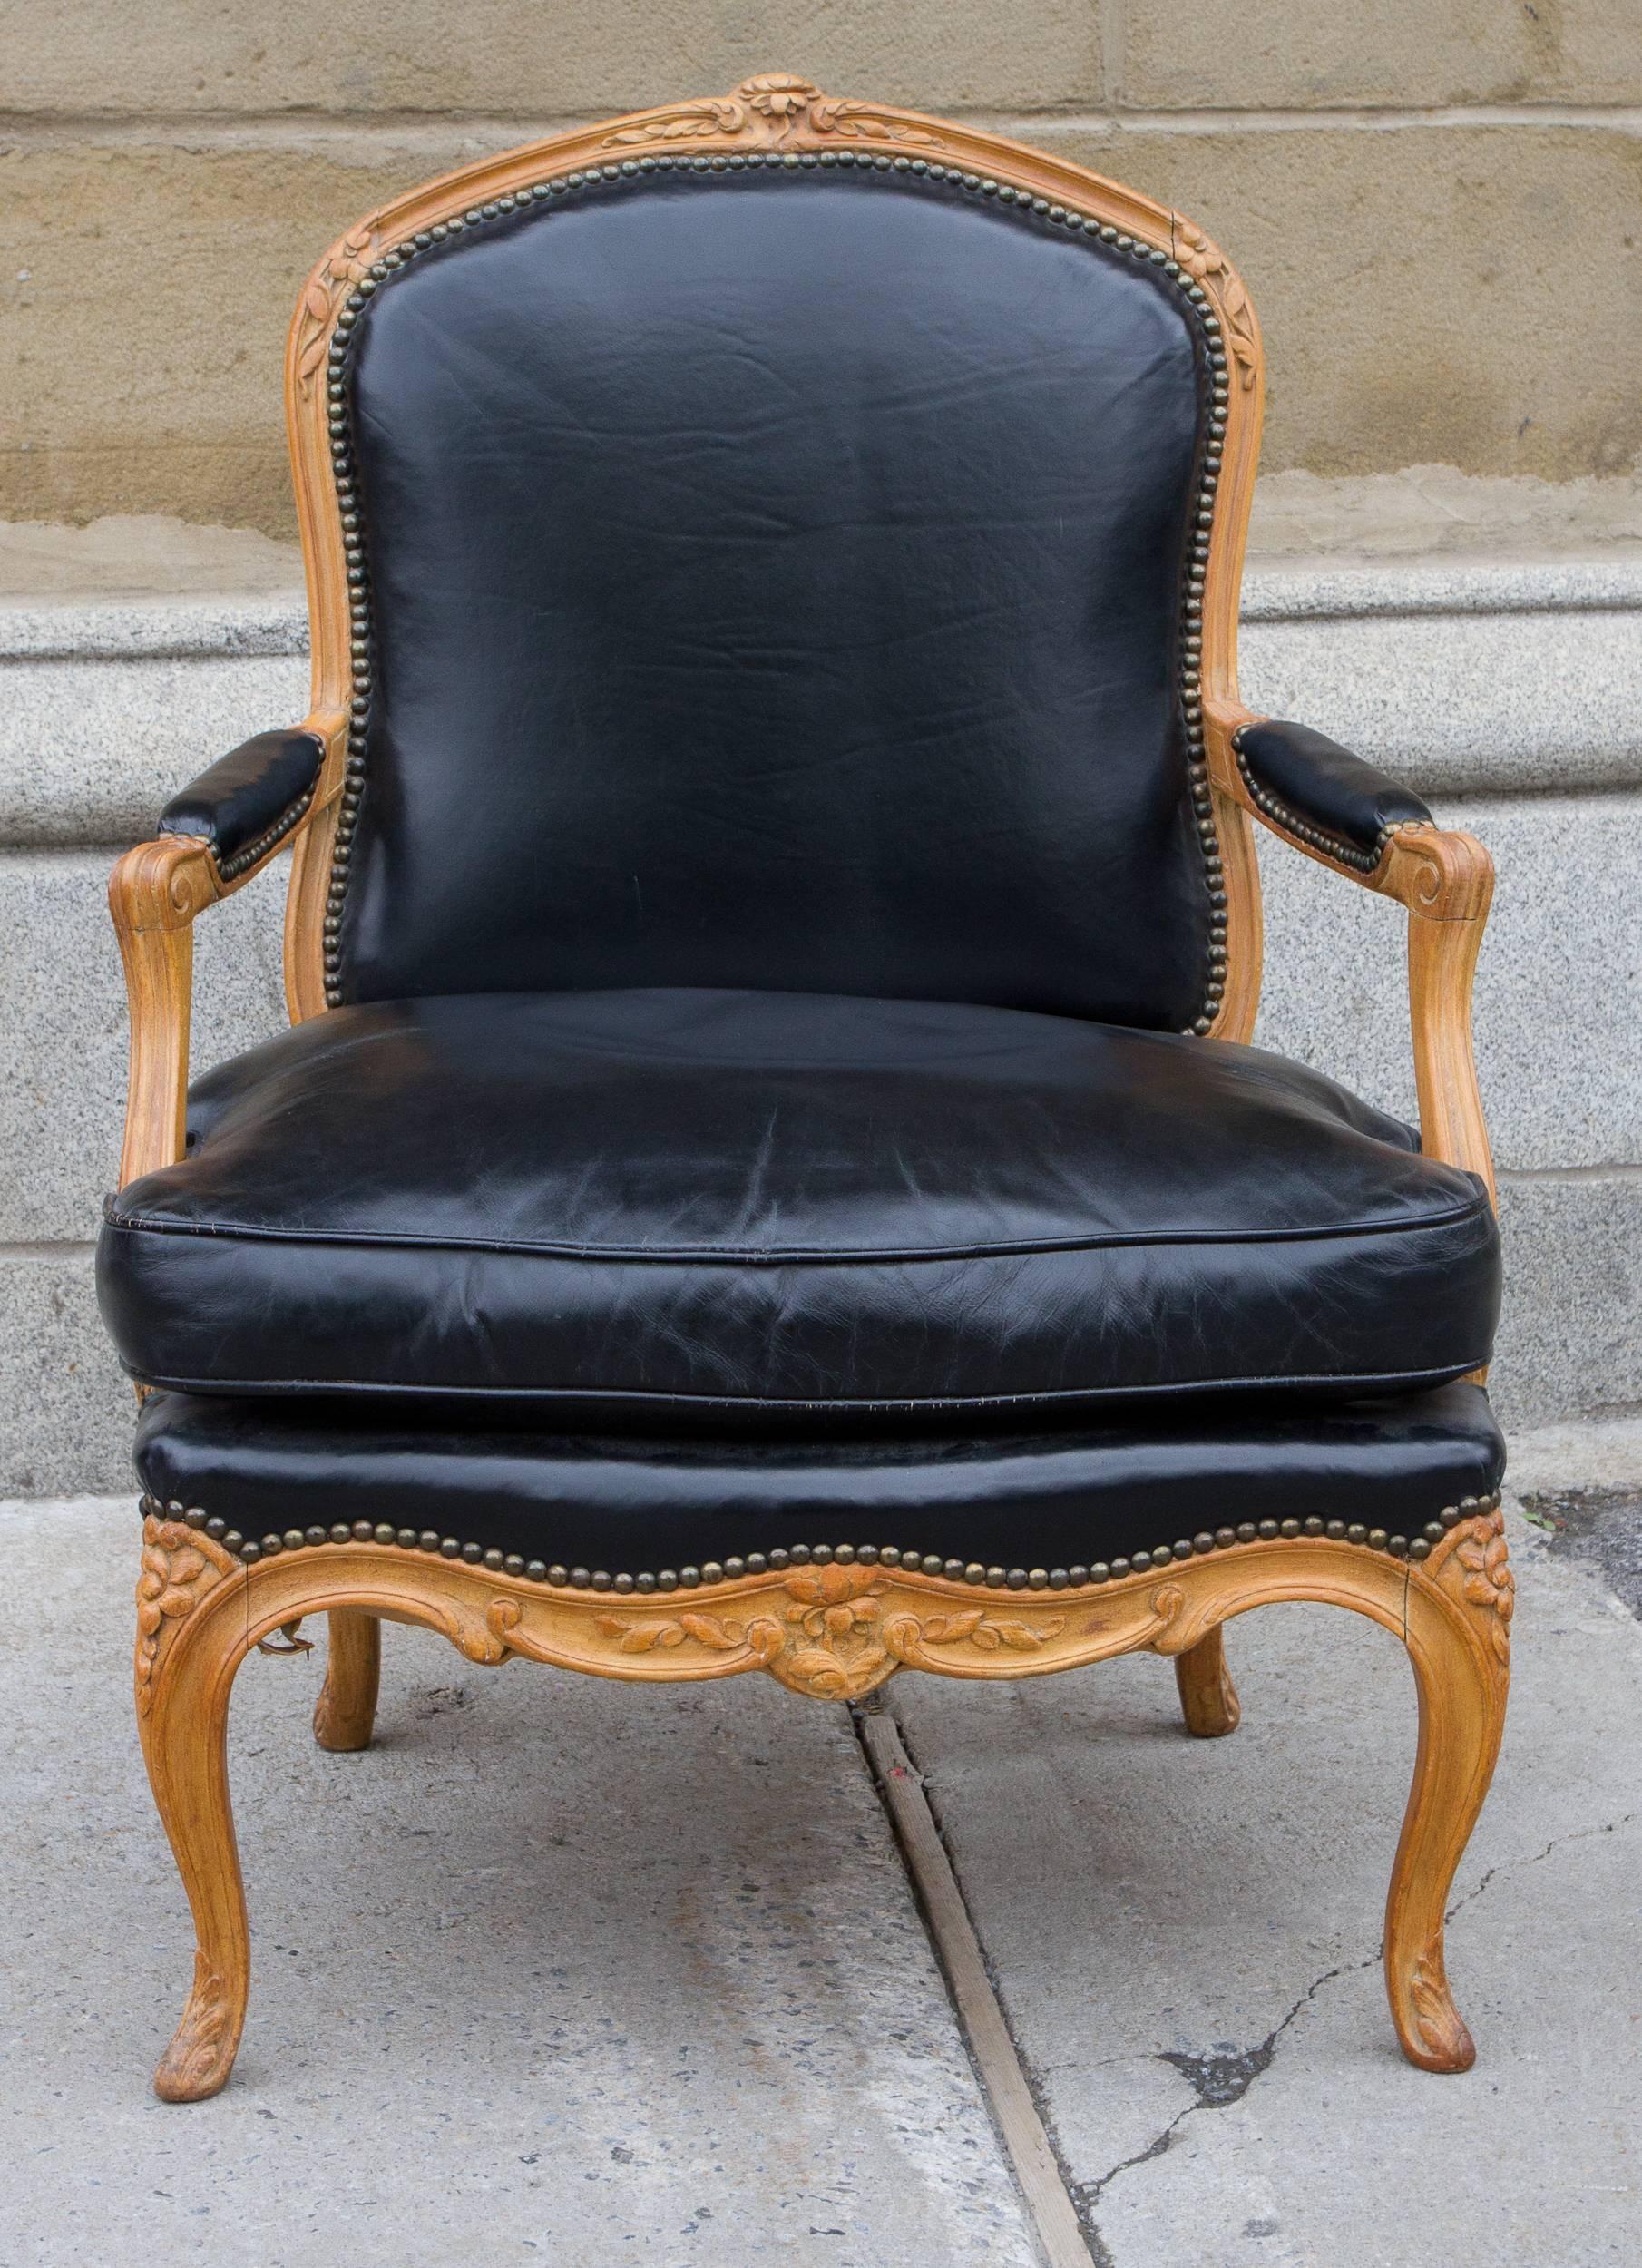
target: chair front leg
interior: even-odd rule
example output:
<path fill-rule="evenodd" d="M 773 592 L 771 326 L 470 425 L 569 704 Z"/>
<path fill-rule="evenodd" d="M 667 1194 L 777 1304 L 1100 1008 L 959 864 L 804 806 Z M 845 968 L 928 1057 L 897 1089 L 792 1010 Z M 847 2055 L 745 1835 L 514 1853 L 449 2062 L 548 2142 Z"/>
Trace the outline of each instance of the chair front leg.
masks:
<path fill-rule="evenodd" d="M 147 1518 L 137 1596 L 136 1698 L 142 1744 L 152 1791 L 192 1911 L 197 1943 L 193 1984 L 181 2021 L 154 2075 L 155 2092 L 167 2102 L 195 2101 L 219 2092 L 230 2074 L 243 2028 L 249 1987 L 249 1928 L 228 1787 L 226 1720 L 233 1677 L 249 1647 L 243 1604 L 244 1569 L 213 1540 L 181 1523 Z"/>
<path fill-rule="evenodd" d="M 1217 1625 L 1188 1649 L 1175 1657 L 1175 1668 L 1180 1704 L 1187 1730 L 1197 1738 L 1221 1737 L 1236 1730 L 1240 1721 L 1240 1705 L 1226 1660 L 1223 1628 Z"/>
<path fill-rule="evenodd" d="M 358 1609 L 333 1608 L 329 1615 L 329 1645 L 326 1678 L 314 1712 L 314 1736 L 320 1746 L 334 1753 L 357 1752 L 370 1745 L 378 1696 L 382 1629 L 377 1616 Z"/>
<path fill-rule="evenodd" d="M 1454 1875 L 1488 1792 L 1501 1738 L 1509 1684 L 1509 1628 L 1515 1598 L 1500 1512 L 1494 1510 L 1464 1521 L 1438 1542 L 1425 1564 L 1412 1571 L 1406 1603 L 1405 1639 L 1419 1692 L 1419 1731 L 1416 1764 L 1387 1902 L 1383 1966 L 1392 2014 L 1405 2054 L 1417 2066 L 1438 2072 L 1464 2071 L 1474 2062 L 1475 2047 L 1450 1992 L 1444 1960 L 1444 1917 Z"/>

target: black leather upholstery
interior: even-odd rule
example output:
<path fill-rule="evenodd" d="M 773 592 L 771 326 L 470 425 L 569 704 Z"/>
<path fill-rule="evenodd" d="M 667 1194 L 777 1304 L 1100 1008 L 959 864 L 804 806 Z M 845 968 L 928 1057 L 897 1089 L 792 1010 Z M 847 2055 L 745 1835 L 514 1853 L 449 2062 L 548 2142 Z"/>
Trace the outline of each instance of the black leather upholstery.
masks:
<path fill-rule="evenodd" d="M 272 731 L 255 736 L 220 759 L 167 803 L 158 823 L 158 833 L 206 838 L 219 865 L 226 865 L 253 849 L 265 836 L 276 839 L 305 809 L 322 764 L 323 742 L 314 734 L 298 731 Z"/>
<path fill-rule="evenodd" d="M 1251 1049 L 986 1007 L 760 992 L 641 991 L 418 1001 L 335 1011 L 223 1067 L 197 1090 L 191 1154 L 111 1199 L 100 1256 L 103 1309 L 127 1365 L 148 1381 L 222 1393 L 347 1389 L 699 1404 L 817 1423 L 817 1404 L 927 1409 L 1252 1385 L 1354 1392 L 1425 1384 L 1486 1362 L 1498 1301 L 1499 1245 L 1486 1194 L 1473 1177 L 1420 1157 L 1410 1132 L 1313 1071 Z"/>
<path fill-rule="evenodd" d="M 1432 813 L 1422 798 L 1322 733 L 1295 723 L 1267 719 L 1241 727 L 1235 739 L 1239 763 L 1250 785 L 1269 799 L 1263 807 L 1283 825 L 1296 819 L 1377 863 L 1385 833 L 1395 825 L 1413 821 L 1431 823 Z"/>
<path fill-rule="evenodd" d="M 1207 875 L 1188 792 L 1176 651 L 1206 384 L 1201 341 L 1168 280 L 1098 241 L 909 176 L 782 169 L 646 177 L 484 224 L 385 279 L 359 317 L 347 365 L 374 673 L 335 984 L 339 998 L 645 985 L 742 986 L 989 1002 L 1181 1030 L 1200 1014 L 1209 980 Z"/>
<path fill-rule="evenodd" d="M 398 1409 L 152 1395 L 141 1414 L 135 1460 L 143 1487 L 163 1502 L 204 1509 L 249 1538 L 358 1520 L 497 1549 L 552 1566 L 633 1576 L 804 1546 L 868 1546 L 1025 1569 L 1088 1567 L 1244 1520 L 1334 1518 L 1412 1537 L 1445 1508 L 1498 1488 L 1504 1448 L 1482 1390 L 1458 1383 L 1420 1395 L 1321 1409 L 1271 1409 L 1253 1401 L 1178 1403 L 1160 1426 L 1155 1415 L 985 1436 L 839 1441 L 825 1432 L 775 1442 L 464 1429 Z"/>

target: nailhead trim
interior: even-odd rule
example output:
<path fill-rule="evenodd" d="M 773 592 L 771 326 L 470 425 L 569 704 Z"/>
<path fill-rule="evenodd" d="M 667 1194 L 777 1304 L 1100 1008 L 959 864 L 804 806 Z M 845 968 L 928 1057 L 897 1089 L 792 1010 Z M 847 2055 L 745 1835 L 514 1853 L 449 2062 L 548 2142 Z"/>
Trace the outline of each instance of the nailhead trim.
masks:
<path fill-rule="evenodd" d="M 987 1565 L 887 1546 L 801 1545 L 674 1569 L 628 1574 L 547 1563 L 424 1530 L 364 1521 L 318 1524 L 249 1540 L 219 1516 L 143 1495 L 140 1510 L 202 1530 L 249 1565 L 289 1550 L 359 1541 L 419 1551 L 562 1589 L 644 1594 L 713 1586 L 744 1577 L 811 1565 L 875 1565 L 993 1589 L 1079 1590 L 1253 1542 L 1319 1537 L 1415 1560 L 1423 1560 L 1450 1527 L 1499 1507 L 1498 1491 L 1487 1496 L 1462 1498 L 1412 1536 L 1320 1516 L 1239 1522 L 1108 1562 L 1049 1569 Z"/>
<path fill-rule="evenodd" d="M 347 770 L 336 830 L 323 934 L 325 995 L 327 1007 L 343 1004 L 341 930 L 358 811 L 365 789 L 365 755 L 372 681 L 372 624 L 352 450 L 348 374 L 351 337 L 368 300 L 422 254 L 524 210 L 551 209 L 555 200 L 668 173 L 708 179 L 766 166 L 802 174 L 853 167 L 861 175 L 990 200 L 1093 243 L 1166 279 L 1200 341 L 1203 395 L 1202 436 L 1180 601 L 1179 703 L 1187 740 L 1188 788 L 1207 882 L 1210 917 L 1207 972 L 1200 1012 L 1185 1031 L 1198 1037 L 1208 1033 L 1223 1002 L 1227 959 L 1227 894 L 1205 747 L 1200 675 L 1202 607 L 1229 396 L 1227 364 L 1219 324 L 1207 293 L 1170 255 L 1091 217 L 982 174 L 923 160 L 849 151 L 650 156 L 591 167 L 533 184 L 420 231 L 383 251 L 346 299 L 336 321 L 325 367 L 333 468 L 347 561 L 353 670 Z"/>
<path fill-rule="evenodd" d="M 1383 824 L 1378 832 L 1376 848 L 1371 853 L 1307 820 L 1256 780 L 1243 745 L 1243 727 L 1231 736 L 1241 777 L 1256 807 L 1296 839 L 1363 874 L 1373 873 L 1380 864 L 1395 828 Z"/>
<path fill-rule="evenodd" d="M 212 846 L 212 855 L 222 880 L 232 880 L 258 863 L 278 844 L 294 830 L 311 807 L 316 787 L 310 786 L 293 802 L 272 826 L 226 860 L 220 858 Z"/>

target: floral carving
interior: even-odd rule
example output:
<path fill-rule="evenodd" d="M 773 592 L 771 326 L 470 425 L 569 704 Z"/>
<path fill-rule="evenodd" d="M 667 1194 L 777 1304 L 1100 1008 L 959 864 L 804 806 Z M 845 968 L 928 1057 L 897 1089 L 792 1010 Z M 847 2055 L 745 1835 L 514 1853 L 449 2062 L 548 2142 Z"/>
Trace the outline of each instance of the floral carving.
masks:
<path fill-rule="evenodd" d="M 1197 282 L 1211 292 L 1236 367 L 1240 386 L 1246 391 L 1254 386 L 1257 362 L 1252 312 L 1244 287 L 1218 248 L 1198 229 L 1177 213 L 1172 220 L 1176 260 Z"/>
<path fill-rule="evenodd" d="M 1441 2068 L 1462 2070 L 1470 2066 L 1475 2052 L 1469 2031 L 1455 2008 L 1446 1976 L 1442 1936 L 1440 1932 L 1429 1941 L 1412 1965 L 1409 1990 L 1413 2004 L 1415 2029 Z"/>
<path fill-rule="evenodd" d="M 207 1961 L 203 1953 L 197 1953 L 193 1986 L 181 2021 L 156 2071 L 153 2084 L 161 2099 L 176 2102 L 198 2101 L 221 2089 L 231 2069 L 244 2001 L 237 2001 L 223 1976 Z"/>
<path fill-rule="evenodd" d="M 151 1708 L 154 1683 L 171 1626 L 191 1615 L 206 1593 L 238 1566 L 214 1541 L 198 1534 L 181 1522 L 162 1520 L 151 1514 L 146 1517 L 136 1597 L 138 1630 L 135 1662 L 138 1714 L 146 1716 Z"/>
<path fill-rule="evenodd" d="M 1502 1512 L 1497 1509 L 1458 1523 L 1434 1549 L 1425 1567 L 1430 1575 L 1439 1575 L 1446 1565 L 1461 1570 L 1458 1588 L 1461 1598 L 1488 1617 L 1486 1627 L 1489 1642 L 1501 1669 L 1510 1667 L 1510 1628 L 1515 1607 L 1515 1580 L 1510 1566 Z"/>
<path fill-rule="evenodd" d="M 375 240 L 369 227 L 359 227 L 347 234 L 308 286 L 303 296 L 297 364 L 299 389 L 305 397 L 311 393 L 314 378 L 326 359 L 333 319 L 348 290 L 367 276 L 375 252 Z"/>
<path fill-rule="evenodd" d="M 1495 1618 L 1490 1627 L 1491 1643 L 1502 1664 L 1509 1661 L 1510 1625 L 1514 1610 L 1514 1576 L 1509 1565 L 1502 1515 L 1497 1510 L 1486 1520 L 1472 1524 L 1483 1532 L 1468 1536 L 1459 1544 L 1455 1557 L 1466 1570 L 1461 1588 L 1463 1596 L 1471 1605 L 1492 1609 Z"/>
<path fill-rule="evenodd" d="M 730 97 L 694 101 L 605 134 L 601 147 L 620 148 L 709 138 L 738 139 L 765 146 L 783 146 L 801 129 L 813 135 L 851 141 L 867 140 L 932 150 L 945 147 L 938 136 L 918 124 L 894 117 L 859 101 L 823 96 L 813 83 L 787 73 L 759 73 L 743 82 Z"/>
<path fill-rule="evenodd" d="M 662 1615 L 609 1612 L 597 1617 L 597 1628 L 624 1655 L 646 1655 L 696 1647 L 722 1657 L 741 1657 L 740 1667 L 763 1667 L 790 1689 L 824 1700 L 851 1699 L 868 1692 L 903 1666 L 930 1666 L 929 1655 L 963 1646 L 983 1655 L 1031 1654 L 1060 1633 L 1065 1618 L 1032 1620 L 989 1607 L 965 1607 L 922 1616 L 902 1606 L 886 1612 L 885 1594 L 894 1589 L 894 1577 L 880 1568 L 833 1564 L 792 1573 L 782 1582 L 774 1610 L 742 1617 L 692 1609 Z"/>

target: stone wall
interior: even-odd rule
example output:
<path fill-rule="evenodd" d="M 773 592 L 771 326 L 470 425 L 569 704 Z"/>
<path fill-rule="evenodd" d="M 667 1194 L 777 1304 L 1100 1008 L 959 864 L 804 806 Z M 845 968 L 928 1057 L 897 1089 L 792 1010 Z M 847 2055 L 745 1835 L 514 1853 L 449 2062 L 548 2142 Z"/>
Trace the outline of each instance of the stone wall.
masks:
<path fill-rule="evenodd" d="M 821 8 L 811 0 L 402 0 L 387 8 L 357 0 L 158 0 L 126 17 L 70 0 L 0 0 L 0 517 L 56 521 L 136 511 L 288 533 L 279 376 L 283 335 L 301 278 L 329 239 L 386 195 L 466 159 L 609 111 L 726 89 L 756 69 L 800 70 L 829 87 L 972 116 L 1132 181 L 1202 221 L 1239 261 L 1266 327 L 1272 372 L 1266 465 L 1337 476 L 1426 463 L 1561 480 L 1625 472 L 1642 450 L 1642 14 L 1627 0 L 899 0 Z"/>

